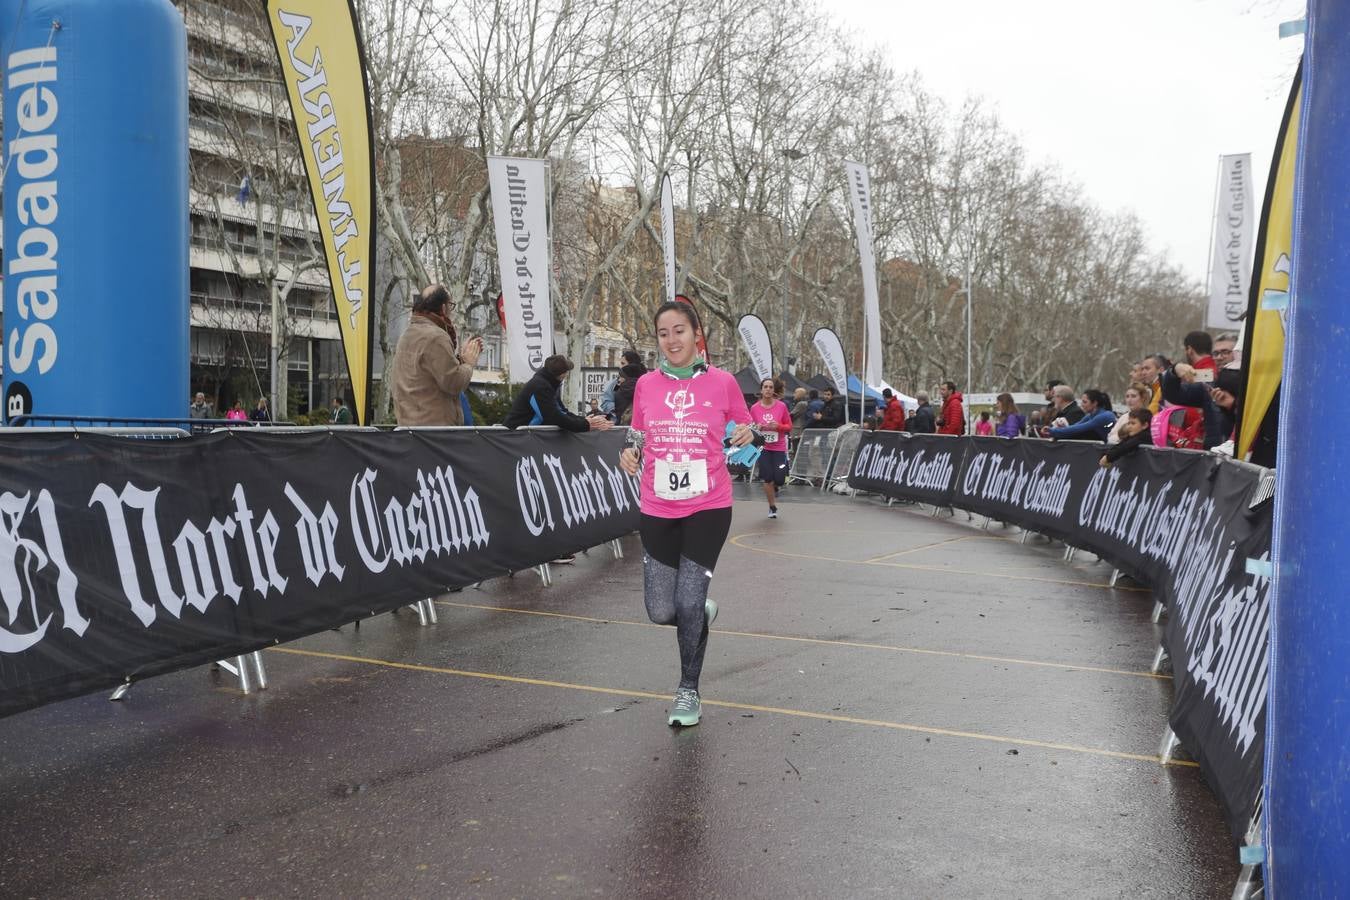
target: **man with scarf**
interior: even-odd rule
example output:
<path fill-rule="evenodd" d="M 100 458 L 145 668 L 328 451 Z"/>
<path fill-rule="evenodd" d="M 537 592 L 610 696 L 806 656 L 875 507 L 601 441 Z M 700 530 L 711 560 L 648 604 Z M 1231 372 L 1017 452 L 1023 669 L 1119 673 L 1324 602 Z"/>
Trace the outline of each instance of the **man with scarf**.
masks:
<path fill-rule="evenodd" d="M 482 351 L 483 343 L 480 337 L 470 338 L 459 350 L 456 331 L 448 316 L 452 301 L 445 287 L 437 283 L 424 289 L 414 303 L 410 323 L 398 342 L 392 372 L 392 393 L 398 424 L 405 426 L 458 426 L 463 424 L 462 394 L 469 385 L 474 367 Z"/>

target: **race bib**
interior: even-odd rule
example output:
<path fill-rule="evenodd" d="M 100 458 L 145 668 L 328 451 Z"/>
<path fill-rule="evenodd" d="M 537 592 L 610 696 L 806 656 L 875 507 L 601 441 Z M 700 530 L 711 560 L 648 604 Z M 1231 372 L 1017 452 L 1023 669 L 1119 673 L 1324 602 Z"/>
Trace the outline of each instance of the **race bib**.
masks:
<path fill-rule="evenodd" d="M 674 462 L 659 458 L 655 461 L 654 484 L 655 492 L 659 498 L 669 500 L 684 500 L 705 494 L 709 491 L 707 465 L 704 459 Z"/>

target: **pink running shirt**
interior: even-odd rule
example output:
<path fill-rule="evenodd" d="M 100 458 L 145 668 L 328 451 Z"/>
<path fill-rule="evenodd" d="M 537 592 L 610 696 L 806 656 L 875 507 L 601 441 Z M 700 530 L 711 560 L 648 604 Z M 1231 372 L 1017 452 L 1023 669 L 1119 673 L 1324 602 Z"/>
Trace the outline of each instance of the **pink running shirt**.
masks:
<path fill-rule="evenodd" d="M 723 508 L 732 506 L 732 488 L 723 450 L 727 421 L 750 425 L 751 418 L 738 385 L 732 375 L 714 366 L 687 379 L 678 379 L 657 369 L 639 377 L 634 394 L 632 428 L 645 434 L 640 487 L 640 508 L 643 513 L 662 518 L 681 518 L 706 509 Z M 706 464 L 708 491 L 683 500 L 671 500 L 656 496 L 655 473 L 658 458 L 667 462 L 702 461 Z"/>
<path fill-rule="evenodd" d="M 764 407 L 760 400 L 755 400 L 750 406 L 750 413 L 756 426 L 777 422 L 780 428 L 773 440 L 768 440 L 773 434 L 768 431 L 763 431 L 767 439 L 762 449 L 770 451 L 787 451 L 786 435 L 790 432 L 792 425 L 790 412 L 783 401 L 777 400 L 768 408 Z"/>

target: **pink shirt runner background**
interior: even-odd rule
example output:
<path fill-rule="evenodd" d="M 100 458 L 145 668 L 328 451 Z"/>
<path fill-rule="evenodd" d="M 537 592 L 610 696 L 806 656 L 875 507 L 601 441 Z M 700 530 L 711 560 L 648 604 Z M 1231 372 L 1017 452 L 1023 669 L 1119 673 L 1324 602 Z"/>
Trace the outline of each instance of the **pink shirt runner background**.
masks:
<path fill-rule="evenodd" d="M 786 435 L 790 432 L 792 424 L 790 411 L 782 400 L 775 400 L 772 406 L 765 408 L 760 400 L 756 400 L 750 406 L 750 412 L 755 424 L 759 425 L 774 422 L 779 423 L 780 429 L 773 440 L 767 440 L 762 449 L 772 451 L 787 451 Z M 765 431 L 766 439 L 772 433 Z"/>
<path fill-rule="evenodd" d="M 681 518 L 706 509 L 723 508 L 732 506 L 732 488 L 722 448 L 728 421 L 751 425 L 751 418 L 738 384 L 731 374 L 713 366 L 687 379 L 678 379 L 657 369 L 639 378 L 635 388 L 632 427 L 645 434 L 640 489 L 640 509 L 645 514 L 663 518 Z M 708 492 L 685 500 L 667 500 L 656 496 L 654 485 L 655 464 L 658 457 L 674 462 L 685 460 L 704 460 L 707 466 Z"/>

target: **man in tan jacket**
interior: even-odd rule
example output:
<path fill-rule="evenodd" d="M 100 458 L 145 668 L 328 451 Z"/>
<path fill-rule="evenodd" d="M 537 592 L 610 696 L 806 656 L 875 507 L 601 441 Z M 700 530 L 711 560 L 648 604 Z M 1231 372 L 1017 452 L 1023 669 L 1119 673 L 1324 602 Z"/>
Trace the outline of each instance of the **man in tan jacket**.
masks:
<path fill-rule="evenodd" d="M 469 385 L 474 367 L 482 351 L 484 341 L 479 337 L 470 338 L 457 353 L 457 335 L 448 315 L 452 302 L 445 287 L 437 283 L 424 289 L 414 304 L 409 325 L 398 342 L 392 372 L 392 392 L 397 423 L 404 426 L 458 426 L 464 424 L 461 394 Z"/>

